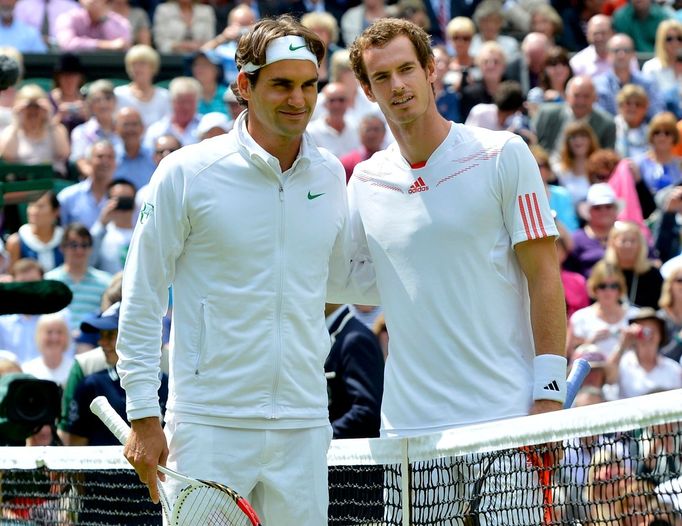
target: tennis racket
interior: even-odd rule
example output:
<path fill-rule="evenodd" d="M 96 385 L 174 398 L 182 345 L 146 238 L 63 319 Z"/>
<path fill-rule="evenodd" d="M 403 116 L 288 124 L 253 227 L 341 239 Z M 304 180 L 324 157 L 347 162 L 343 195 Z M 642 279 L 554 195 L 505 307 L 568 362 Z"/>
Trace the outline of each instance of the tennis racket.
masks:
<path fill-rule="evenodd" d="M 249 503 L 232 489 L 220 483 L 190 478 L 163 466 L 158 465 L 158 471 L 178 481 L 182 482 L 185 486 L 179 494 L 174 506 L 172 506 L 160 483 L 159 493 L 163 511 L 167 524 L 173 526 L 205 525 L 210 526 L 263 526 Z M 103 422 L 122 444 L 125 444 L 130 433 L 130 427 L 111 406 L 105 397 L 99 396 L 92 401 L 90 409 Z"/>

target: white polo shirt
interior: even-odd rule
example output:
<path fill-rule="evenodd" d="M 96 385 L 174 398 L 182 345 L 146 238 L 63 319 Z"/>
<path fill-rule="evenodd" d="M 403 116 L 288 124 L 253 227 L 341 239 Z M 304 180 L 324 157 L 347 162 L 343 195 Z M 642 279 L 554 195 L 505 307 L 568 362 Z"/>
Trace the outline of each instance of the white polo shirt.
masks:
<path fill-rule="evenodd" d="M 373 261 L 390 338 L 382 412 L 383 435 L 417 434 L 465 424 L 527 414 L 532 401 L 532 362 L 535 355 L 530 319 L 527 283 L 512 248 L 519 242 L 557 235 L 538 167 L 524 142 L 513 133 L 492 131 L 453 123 L 450 133 L 422 168 L 412 168 L 403 158 L 396 143 L 356 167 L 348 189 L 354 235 L 359 246 L 358 253 L 366 250 Z"/>

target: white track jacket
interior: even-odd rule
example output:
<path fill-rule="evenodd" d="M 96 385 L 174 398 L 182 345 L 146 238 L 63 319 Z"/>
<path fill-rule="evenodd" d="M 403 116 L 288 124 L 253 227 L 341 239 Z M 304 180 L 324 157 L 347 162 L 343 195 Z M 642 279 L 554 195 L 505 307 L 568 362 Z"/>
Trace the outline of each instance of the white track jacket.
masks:
<path fill-rule="evenodd" d="M 160 415 L 157 395 L 161 336 L 161 319 L 168 306 L 168 286 L 173 285 L 173 318 L 170 351 L 168 415 L 176 420 L 229 425 L 241 422 L 267 427 L 289 421 L 301 428 L 327 424 L 327 401 L 324 363 L 330 344 L 324 316 L 325 295 L 329 281 L 331 295 L 345 289 L 348 272 L 348 218 L 344 171 L 339 161 L 304 135 L 301 153 L 293 166 L 283 177 L 277 160 L 256 144 L 246 131 L 244 111 L 230 133 L 183 148 L 164 159 L 151 179 L 149 201 L 144 203 L 127 258 L 123 283 L 123 299 L 117 348 L 119 355 L 118 369 L 127 397 L 127 413 L 130 420 Z"/>

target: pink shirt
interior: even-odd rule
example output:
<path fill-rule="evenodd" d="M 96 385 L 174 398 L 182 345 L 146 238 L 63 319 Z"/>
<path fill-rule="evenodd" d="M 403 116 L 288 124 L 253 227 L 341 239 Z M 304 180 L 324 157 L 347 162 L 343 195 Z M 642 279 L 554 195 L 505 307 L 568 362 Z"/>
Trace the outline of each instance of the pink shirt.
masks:
<path fill-rule="evenodd" d="M 112 11 L 108 12 L 103 21 L 93 23 L 86 9 L 79 8 L 60 15 L 57 19 L 57 43 L 62 50 L 96 50 L 99 40 L 111 40 L 122 38 L 131 44 L 131 27 L 129 21 L 124 17 Z"/>

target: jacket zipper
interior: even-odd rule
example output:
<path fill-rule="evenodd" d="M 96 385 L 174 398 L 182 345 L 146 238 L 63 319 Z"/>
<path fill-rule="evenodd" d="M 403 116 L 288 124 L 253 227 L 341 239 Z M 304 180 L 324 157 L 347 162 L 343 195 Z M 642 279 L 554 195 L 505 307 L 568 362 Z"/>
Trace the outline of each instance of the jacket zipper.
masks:
<path fill-rule="evenodd" d="M 284 189 L 280 182 L 278 190 L 278 196 L 280 204 L 280 221 L 279 244 L 279 280 L 277 288 L 277 300 L 275 316 L 276 329 L 275 356 L 274 370 L 275 374 L 273 384 L 272 394 L 271 419 L 277 418 L 277 392 L 279 384 L 282 352 L 281 318 L 283 299 L 284 265 L 285 228 L 284 199 Z"/>
<path fill-rule="evenodd" d="M 198 347 L 196 358 L 194 375 L 198 376 L 200 373 L 200 369 L 199 369 L 201 361 L 204 345 L 206 326 L 205 316 L 206 300 L 207 299 L 203 298 L 200 305 L 200 329 Z"/>

